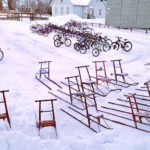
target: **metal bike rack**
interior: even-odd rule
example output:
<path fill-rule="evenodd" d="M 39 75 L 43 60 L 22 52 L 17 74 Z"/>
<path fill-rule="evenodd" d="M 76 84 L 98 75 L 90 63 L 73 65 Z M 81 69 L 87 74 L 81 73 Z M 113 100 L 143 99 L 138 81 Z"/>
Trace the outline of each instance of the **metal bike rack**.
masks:
<path fill-rule="evenodd" d="M 145 111 L 141 111 L 138 106 L 138 104 L 136 98 L 136 93 L 135 93 L 133 94 L 132 94 L 127 97 L 129 101 L 132 114 L 133 119 L 135 126 L 135 128 L 138 128 L 137 123 L 137 122 L 142 123 L 143 123 L 142 120 L 142 118 L 146 118 L 146 120 L 150 123 L 150 112 L 147 111 L 149 110 Z M 130 100 L 133 99 L 133 102 Z M 132 106 L 135 105 L 135 107 Z M 148 125 L 150 126 L 150 124 Z"/>
<path fill-rule="evenodd" d="M 123 73 L 123 71 L 121 63 L 122 60 L 120 59 L 116 59 L 118 60 L 111 60 L 113 64 L 114 72 L 115 80 L 112 81 L 115 81 L 117 85 L 122 87 L 126 88 L 130 86 L 134 86 L 138 85 L 138 83 L 134 81 L 130 78 L 129 77 L 127 73 Z M 125 80 L 127 80 L 127 78 L 131 80 L 132 82 L 133 83 L 129 83 Z M 121 77 L 121 81 L 120 79 Z"/>
<path fill-rule="evenodd" d="M 7 92 L 9 92 L 9 90 L 2 90 L 4 91 L 0 91 L 1 95 L 2 93 L 3 100 L 1 101 L 0 102 L 1 105 L 3 102 L 5 109 L 5 113 L 0 114 L 0 119 L 4 119 L 3 120 L 7 119 L 8 123 L 11 129 L 11 124 L 9 115 L 7 107 L 6 99 L 5 94 Z"/>
<path fill-rule="evenodd" d="M 94 61 L 92 62 L 96 65 L 95 66 L 96 77 L 95 77 L 97 85 L 98 85 L 100 80 L 101 83 L 100 84 L 104 83 L 106 88 L 107 88 L 108 92 L 109 93 L 113 91 L 119 90 L 120 91 L 122 90 L 116 87 L 113 87 L 113 89 L 110 88 L 110 84 L 115 86 L 114 83 L 113 85 L 111 81 L 114 79 L 112 79 L 107 76 L 106 63 L 108 61 Z"/>
<path fill-rule="evenodd" d="M 43 81 L 42 80 L 42 75 L 49 81 L 57 86 L 57 87 L 62 88 L 62 87 L 50 78 L 50 63 L 53 61 L 41 61 L 43 62 L 39 62 L 40 66 L 40 68 L 39 73 L 36 73 L 35 76 L 36 79 L 50 90 L 52 90 L 50 86 L 46 83 Z"/>
<path fill-rule="evenodd" d="M 56 137 L 57 135 L 56 124 L 55 115 L 53 102 L 57 100 L 55 99 L 48 99 L 44 100 L 36 100 L 34 101 L 39 103 L 39 121 L 35 123 L 37 123 L 37 127 L 39 130 L 39 136 L 40 134 L 40 129 L 42 128 L 51 126 L 55 128 L 56 133 Z M 50 110 L 42 110 L 42 103 L 46 103 L 45 102 L 51 103 L 49 104 L 51 108 Z M 46 120 L 42 120 L 42 113 L 50 113 L 49 117 L 52 119 Z"/>
<path fill-rule="evenodd" d="M 98 113 L 96 106 L 94 108 L 92 105 L 92 108 L 95 109 L 96 113 L 92 114 L 94 113 L 91 113 L 89 109 L 91 106 L 88 106 L 87 101 L 88 95 L 87 95 L 84 93 L 83 93 L 78 96 L 80 96 L 84 99 L 83 102 L 85 106 L 85 109 L 81 111 L 78 110 L 72 107 L 68 107 L 69 111 L 67 111 L 63 109 L 61 109 L 63 112 L 70 116 L 84 125 L 93 131 L 97 133 L 100 132 L 100 127 L 102 127 L 106 129 L 113 129 L 111 128 L 110 128 L 104 118 L 104 116 L 101 112 L 101 115 L 99 111 Z M 82 120 L 80 119 L 74 115 L 69 112 L 71 111 L 77 115 L 77 116 L 81 116 L 80 118 L 82 117 Z M 97 127 L 94 126 L 94 127 L 91 125 L 95 124 Z M 103 120 L 103 124 L 102 122 Z"/>

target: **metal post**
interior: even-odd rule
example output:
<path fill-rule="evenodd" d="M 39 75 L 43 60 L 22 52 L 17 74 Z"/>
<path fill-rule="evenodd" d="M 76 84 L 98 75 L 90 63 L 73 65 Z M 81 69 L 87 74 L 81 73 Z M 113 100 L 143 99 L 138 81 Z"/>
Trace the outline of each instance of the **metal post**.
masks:
<path fill-rule="evenodd" d="M 128 96 L 129 101 L 131 109 L 133 119 L 135 126 L 135 128 L 137 128 L 136 119 L 134 113 L 132 104 L 131 100 L 131 96 Z"/>
<path fill-rule="evenodd" d="M 72 98 L 71 87 L 69 78 L 67 79 L 68 81 L 69 91 L 70 95 L 69 93 L 71 102 L 72 105 Z"/>
<path fill-rule="evenodd" d="M 122 74 L 123 72 L 121 64 L 121 60 L 117 60 L 119 61 L 119 64 L 120 68 Z M 125 82 L 125 78 L 126 77 L 122 76 L 124 82 Z"/>
<path fill-rule="evenodd" d="M 139 110 L 136 100 L 135 94 L 132 95 L 133 97 L 136 108 L 137 112 L 139 112 Z M 142 123 L 141 117 L 139 116 L 140 123 Z"/>
<path fill-rule="evenodd" d="M 39 101 L 39 131 L 40 129 L 41 117 L 41 101 Z"/>
<path fill-rule="evenodd" d="M 50 62 L 48 60 L 48 78 L 50 78 L 50 70 L 49 72 L 50 68 L 50 64 L 49 66 Z"/>
<path fill-rule="evenodd" d="M 2 91 L 2 93 L 4 101 L 5 108 L 6 112 L 7 118 L 10 128 L 11 128 L 11 125 L 9 115 L 6 102 L 5 93 L 4 92 L 6 91 Z"/>

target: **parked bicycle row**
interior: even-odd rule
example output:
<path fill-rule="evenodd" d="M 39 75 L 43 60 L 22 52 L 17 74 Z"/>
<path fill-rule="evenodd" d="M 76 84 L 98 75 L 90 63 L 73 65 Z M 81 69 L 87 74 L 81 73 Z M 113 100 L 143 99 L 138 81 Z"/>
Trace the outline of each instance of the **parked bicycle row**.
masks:
<path fill-rule="evenodd" d="M 94 31 L 90 28 L 86 26 L 81 26 L 81 24 L 74 22 L 76 21 L 70 21 L 72 22 L 68 22 L 63 26 L 61 26 L 55 25 L 51 23 L 43 25 L 38 24 L 31 26 L 31 31 L 32 29 L 33 33 L 36 33 L 40 35 L 48 36 L 49 33 L 53 32 L 58 33 L 53 37 L 54 41 L 54 45 L 57 47 L 59 47 L 63 44 L 65 44 L 68 48 L 71 44 L 71 38 L 73 38 L 73 37 L 78 40 L 77 41 L 74 45 L 75 50 L 79 51 L 80 53 L 85 54 L 87 51 L 88 50 L 92 49 L 92 55 L 96 57 L 103 51 L 106 52 L 110 50 L 110 49 L 119 50 L 120 47 L 123 51 L 129 52 L 132 48 L 132 43 L 126 39 L 122 39 L 121 37 L 117 37 L 117 41 L 116 39 L 114 42 L 109 38 L 106 36 L 102 36 L 102 34 L 100 33 L 94 33 Z"/>
<path fill-rule="evenodd" d="M 94 35 L 93 38 L 82 37 L 78 38 L 77 37 L 77 42 L 74 43 L 74 49 L 82 54 L 84 54 L 91 49 L 92 49 L 92 55 L 96 57 L 100 55 L 99 54 L 103 51 L 106 52 L 110 50 L 110 49 L 119 50 L 119 47 L 123 48 L 121 49 L 127 52 L 131 50 L 132 46 L 132 43 L 128 41 L 125 38 L 124 42 L 122 39 L 121 41 L 121 37 L 117 37 L 117 41 L 113 42 L 105 36 L 103 39 L 100 35 Z M 57 34 L 53 37 L 54 41 L 54 45 L 57 47 L 59 47 L 63 44 L 65 44 L 65 46 L 69 47 L 71 44 L 72 43 L 71 40 L 67 34 L 59 34 L 61 33 Z"/>

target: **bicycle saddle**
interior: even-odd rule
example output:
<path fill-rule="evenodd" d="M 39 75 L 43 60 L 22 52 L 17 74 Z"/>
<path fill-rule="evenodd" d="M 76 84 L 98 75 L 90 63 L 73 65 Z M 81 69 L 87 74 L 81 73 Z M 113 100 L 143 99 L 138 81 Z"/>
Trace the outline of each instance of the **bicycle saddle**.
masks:
<path fill-rule="evenodd" d="M 115 38 L 121 39 L 122 37 L 115 36 L 117 37 Z"/>

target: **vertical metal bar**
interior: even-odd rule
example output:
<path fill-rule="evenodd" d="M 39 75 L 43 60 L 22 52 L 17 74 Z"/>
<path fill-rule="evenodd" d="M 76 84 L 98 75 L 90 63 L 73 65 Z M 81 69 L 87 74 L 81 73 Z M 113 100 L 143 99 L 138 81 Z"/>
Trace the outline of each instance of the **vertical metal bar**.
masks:
<path fill-rule="evenodd" d="M 121 60 L 119 60 L 119 64 L 121 73 L 123 73 L 123 70 L 121 64 Z M 126 77 L 122 76 L 124 82 L 125 82 L 125 78 Z"/>
<path fill-rule="evenodd" d="M 96 82 L 98 85 L 98 73 L 97 66 L 97 62 L 94 62 L 95 64 L 96 76 Z"/>
<path fill-rule="evenodd" d="M 105 78 L 107 78 L 106 68 L 105 63 L 105 61 L 103 61 L 103 65 L 104 69 Z M 107 81 L 106 83 L 109 89 L 109 85 Z"/>
<path fill-rule="evenodd" d="M 113 64 L 114 72 L 116 82 L 117 84 L 117 80 L 116 69 L 115 64 L 115 60 L 112 60 Z"/>
<path fill-rule="evenodd" d="M 40 64 L 40 79 L 42 75 L 42 70 L 41 72 L 42 68 L 42 61 Z"/>
<path fill-rule="evenodd" d="M 86 111 L 88 123 L 89 128 L 90 126 L 90 118 L 89 114 L 88 109 L 86 98 L 86 96 L 84 96 L 85 104 Z"/>
<path fill-rule="evenodd" d="M 139 112 L 139 110 L 136 100 L 135 94 L 132 95 L 133 97 L 136 108 L 137 112 Z M 139 116 L 140 123 L 142 123 L 141 117 Z"/>
<path fill-rule="evenodd" d="M 8 122 L 11 129 L 11 125 L 8 111 L 6 101 L 5 94 L 3 90 L 2 93 L 4 102 L 5 108 L 6 113 Z"/>
<path fill-rule="evenodd" d="M 77 86 L 78 91 L 80 92 L 80 88 L 77 77 L 76 75 L 75 78 Z M 81 101 L 83 102 L 82 96 L 80 96 Z"/>
<path fill-rule="evenodd" d="M 39 101 L 39 131 L 40 129 L 41 117 L 41 101 Z"/>
<path fill-rule="evenodd" d="M 128 97 L 131 109 L 133 119 L 135 126 L 136 129 L 137 127 L 136 120 L 133 109 L 132 105 L 131 98 L 129 95 Z"/>
<path fill-rule="evenodd" d="M 146 35 L 148 33 L 148 29 L 146 29 Z"/>
<path fill-rule="evenodd" d="M 71 105 L 73 100 L 72 99 L 72 95 L 70 82 L 69 78 L 67 79 L 68 81 L 69 93 L 70 93 L 69 96 L 70 94 Z"/>
<path fill-rule="evenodd" d="M 86 65 L 87 74 L 88 72 L 89 79 L 91 82 L 91 77 L 87 66 Z"/>
<path fill-rule="evenodd" d="M 54 108 L 53 101 L 51 101 L 52 108 L 53 118 L 54 123 L 55 121 L 55 115 Z M 56 125 L 56 124 L 55 123 L 55 125 Z"/>
<path fill-rule="evenodd" d="M 105 65 L 105 61 L 103 61 L 103 65 L 104 69 L 105 78 L 107 78 L 106 68 Z"/>
<path fill-rule="evenodd" d="M 88 86 L 92 85 L 91 86 L 93 93 L 93 98 L 95 105 L 97 111 L 97 105 L 96 100 L 94 92 L 95 94 L 95 92 L 93 84 L 91 84 Z M 91 82 L 91 77 L 87 66 L 86 69 L 90 80 Z"/>
<path fill-rule="evenodd" d="M 48 77 L 50 80 L 50 62 L 48 62 Z"/>
<path fill-rule="evenodd" d="M 78 81 L 77 76 L 75 76 L 77 86 L 79 93 L 80 91 L 80 87 Z"/>
<path fill-rule="evenodd" d="M 54 125 L 57 138 L 58 138 L 56 126 L 55 113 L 54 108 L 53 101 L 51 101 L 52 110 L 53 116 L 53 120 L 55 124 Z"/>
<path fill-rule="evenodd" d="M 148 83 L 144 83 L 146 84 L 147 91 L 150 97 L 150 89 Z"/>
<path fill-rule="evenodd" d="M 83 85 L 83 81 L 82 80 L 80 68 L 78 68 L 78 71 L 80 79 L 82 90 L 84 93 Z"/>

